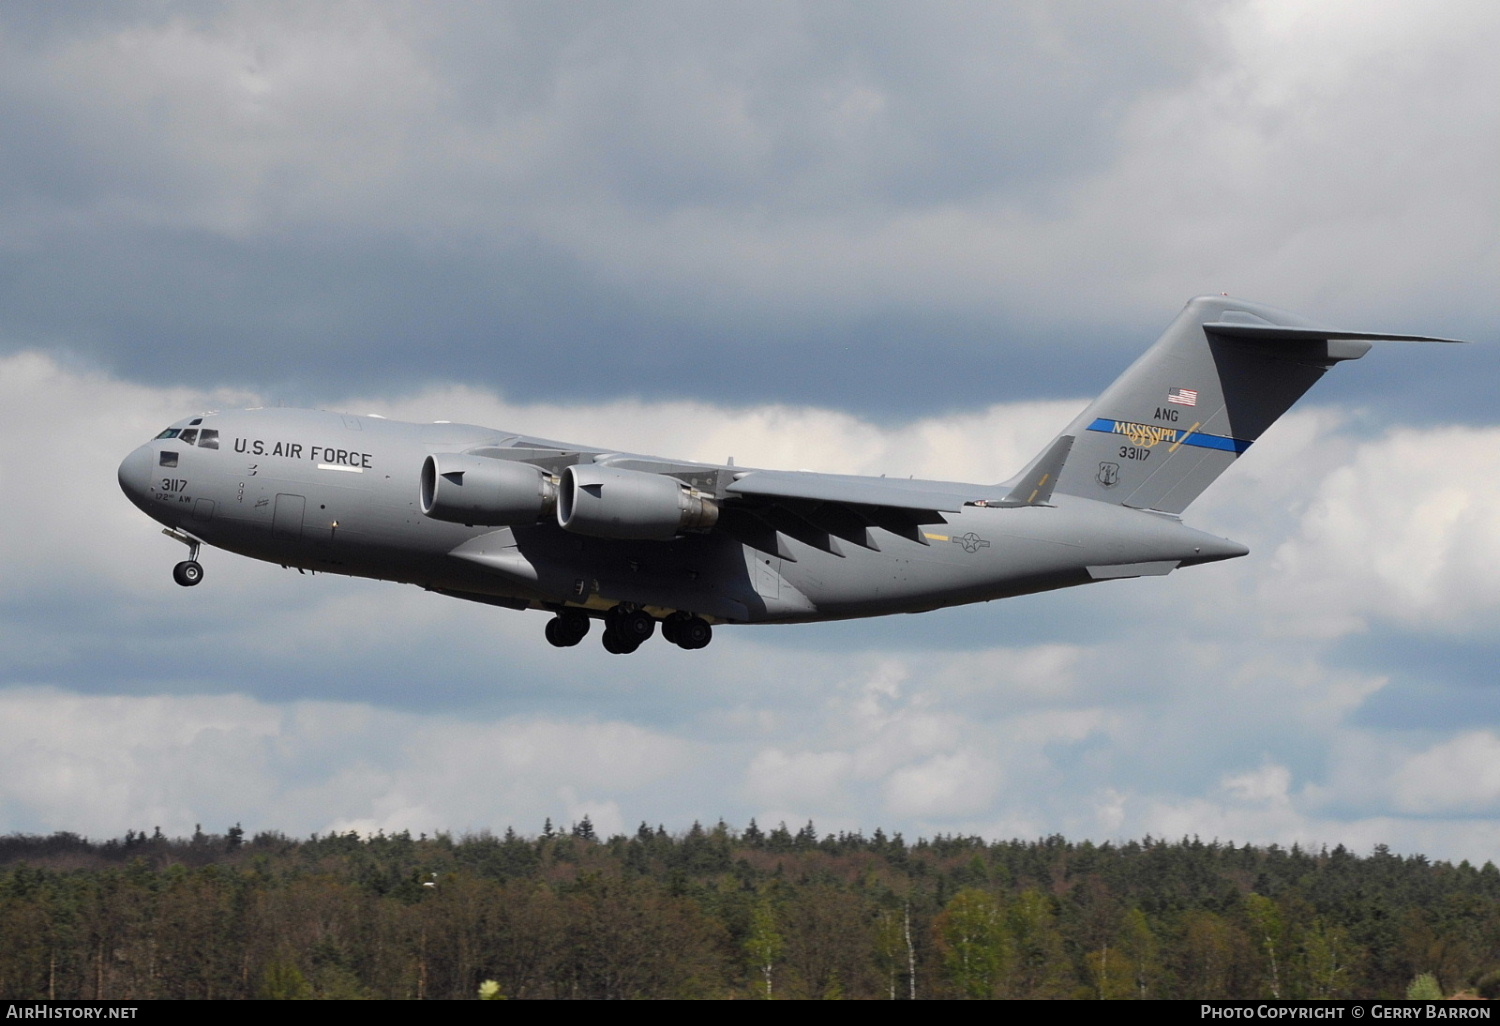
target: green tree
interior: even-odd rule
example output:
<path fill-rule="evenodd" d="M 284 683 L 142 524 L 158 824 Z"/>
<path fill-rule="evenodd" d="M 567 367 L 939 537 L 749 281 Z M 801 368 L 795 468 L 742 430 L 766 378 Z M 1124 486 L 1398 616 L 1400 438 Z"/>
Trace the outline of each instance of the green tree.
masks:
<path fill-rule="evenodd" d="M 1232 984 L 1236 972 L 1238 951 L 1242 937 L 1230 923 L 1217 913 L 1204 909 L 1195 909 L 1186 913 L 1180 950 L 1180 978 L 1184 996 L 1192 998 L 1220 999 L 1233 997 Z"/>
<path fill-rule="evenodd" d="M 1437 980 L 1432 974 L 1426 973 L 1418 976 L 1411 981 L 1406 990 L 1406 996 L 1409 1000 L 1428 1001 L 1436 1001 L 1443 1000 L 1445 996 L 1442 989 Z"/>
<path fill-rule="evenodd" d="M 1280 910 L 1273 900 L 1257 893 L 1250 893 L 1245 900 L 1246 910 L 1256 943 L 1266 957 L 1267 966 L 1266 977 L 1271 997 L 1278 1000 L 1282 997 L 1281 962 L 1284 957 L 1284 927 Z"/>
<path fill-rule="evenodd" d="M 1094 996 L 1101 1000 L 1124 1000 L 1136 996 L 1130 965 L 1119 948 L 1112 949 L 1107 946 L 1085 955 L 1085 965 Z"/>
<path fill-rule="evenodd" d="M 779 929 L 775 909 L 769 897 L 763 895 L 752 911 L 750 932 L 745 942 L 744 947 L 754 969 L 761 975 L 765 988 L 764 993 L 767 1000 L 773 999 L 773 976 L 775 967 L 785 947 L 785 940 Z"/>
<path fill-rule="evenodd" d="M 783 927 L 786 939 L 785 964 L 804 998 L 827 999 L 861 995 L 877 988 L 864 986 L 875 973 L 873 919 L 863 894 L 829 882 L 800 885 L 791 894 Z"/>
<path fill-rule="evenodd" d="M 1147 916 L 1138 906 L 1129 910 L 1124 916 L 1119 944 L 1119 951 L 1129 968 L 1135 998 L 1143 999 L 1158 996 L 1156 988 L 1162 975 L 1158 942 Z"/>
<path fill-rule="evenodd" d="M 293 962 L 277 960 L 266 967 L 257 996 L 262 999 L 273 1000 L 308 1000 L 314 997 L 313 988 L 299 968 Z"/>
<path fill-rule="evenodd" d="M 1021 891 L 1009 905 L 1007 918 L 1014 955 L 1009 975 L 1011 996 L 1025 998 L 1041 998 L 1062 996 L 1069 969 L 1054 902 L 1049 896 L 1034 888 Z"/>
<path fill-rule="evenodd" d="M 997 899 L 987 891 L 969 887 L 961 891 L 950 900 L 934 924 L 946 975 L 960 993 L 969 998 L 987 998 L 995 995 L 1007 963 L 1008 938 L 1002 909 Z"/>
<path fill-rule="evenodd" d="M 1350 958 L 1352 946 L 1346 930 L 1338 926 L 1325 924 L 1323 920 L 1317 918 L 1302 943 L 1308 996 L 1316 1000 L 1327 1000 L 1345 996 L 1351 977 Z"/>
<path fill-rule="evenodd" d="M 906 901 L 900 909 L 881 909 L 877 918 L 875 942 L 877 958 L 887 983 L 887 997 L 891 1000 L 897 999 L 899 978 L 905 976 L 907 980 L 907 997 L 914 1001 L 916 997 L 916 978 L 915 951 L 913 943 L 910 902 Z"/>

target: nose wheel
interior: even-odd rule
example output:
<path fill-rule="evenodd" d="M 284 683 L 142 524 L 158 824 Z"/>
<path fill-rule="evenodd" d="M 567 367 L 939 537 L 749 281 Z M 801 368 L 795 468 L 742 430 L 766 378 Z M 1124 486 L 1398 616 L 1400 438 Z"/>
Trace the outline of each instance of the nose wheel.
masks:
<path fill-rule="evenodd" d="M 186 587 L 196 586 L 202 581 L 204 574 L 203 568 L 198 561 L 192 559 L 176 563 L 173 569 L 173 579 L 179 585 Z"/>
<path fill-rule="evenodd" d="M 179 530 L 165 529 L 162 533 L 189 547 L 189 558 L 175 565 L 172 572 L 174 581 L 179 585 L 185 587 L 195 586 L 202 581 L 204 574 L 203 566 L 198 562 L 201 541 Z"/>

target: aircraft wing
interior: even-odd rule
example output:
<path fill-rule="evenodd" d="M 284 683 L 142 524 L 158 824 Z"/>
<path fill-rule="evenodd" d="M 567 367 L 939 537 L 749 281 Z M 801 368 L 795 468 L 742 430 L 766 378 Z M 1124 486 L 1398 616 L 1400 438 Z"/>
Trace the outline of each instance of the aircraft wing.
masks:
<path fill-rule="evenodd" d="M 928 544 L 922 525 L 946 523 L 943 512 L 956 513 L 968 505 L 1012 505 L 1000 489 L 990 486 L 903 479 L 876 478 L 789 471 L 757 470 L 743 473 L 728 486 L 717 526 L 745 544 L 784 559 L 795 559 L 785 543 L 786 536 L 835 555 L 842 555 L 839 540 L 877 551 L 881 550 L 876 527 L 919 543 Z"/>
<path fill-rule="evenodd" d="M 726 489 L 730 494 L 771 500 L 787 499 L 885 507 L 900 509 L 958 512 L 967 504 L 998 497 L 992 489 L 977 485 L 968 486 L 951 483 L 785 471 L 756 470 L 743 475 Z"/>

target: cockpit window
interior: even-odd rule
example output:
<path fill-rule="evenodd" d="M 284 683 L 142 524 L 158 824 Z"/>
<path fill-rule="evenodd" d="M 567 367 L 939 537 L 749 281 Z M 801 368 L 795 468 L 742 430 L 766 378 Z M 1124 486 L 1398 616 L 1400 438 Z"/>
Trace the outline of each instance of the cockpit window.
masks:
<path fill-rule="evenodd" d="M 178 453 L 175 451 L 168 451 L 164 450 L 159 453 L 159 466 L 170 468 L 174 468 L 178 466 Z"/>
<path fill-rule="evenodd" d="M 219 449 L 219 431 L 216 429 L 203 429 L 200 433 L 198 445 L 202 448 L 213 449 Z"/>
<path fill-rule="evenodd" d="M 189 428 L 182 431 L 179 437 L 184 444 L 191 445 L 196 443 L 198 432 L 197 428 Z"/>
<path fill-rule="evenodd" d="M 176 428 L 167 428 L 160 433 L 156 438 L 159 439 L 172 439 L 178 436 L 180 429 Z"/>
<path fill-rule="evenodd" d="M 190 426 L 196 427 L 202 423 L 202 418 L 195 418 L 190 421 Z"/>

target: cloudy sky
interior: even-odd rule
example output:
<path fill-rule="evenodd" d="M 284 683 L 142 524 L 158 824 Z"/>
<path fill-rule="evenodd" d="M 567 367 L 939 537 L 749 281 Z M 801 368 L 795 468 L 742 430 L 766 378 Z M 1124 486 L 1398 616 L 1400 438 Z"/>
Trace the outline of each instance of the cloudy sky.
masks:
<path fill-rule="evenodd" d="M 1194 834 L 1239 842 L 1372 845 L 1480 861 L 1500 855 L 1500 442 L 1500 63 L 1500 7 L 1486 1 L 1086 3 L 5 4 L 0 12 L 0 517 L 0 831 L 251 830 L 535 830 L 589 816 L 605 831 L 723 819 L 850 829 L 1107 839 Z M 422 420 L 448 419 L 718 462 L 994 481 L 1011 475 L 1164 328 L 1189 296 L 1226 291 L 1343 326 L 1475 338 L 1473 347 L 1388 346 L 1337 370 L 1188 512 L 1188 523 L 1248 543 L 1251 557 L 1170 575 L 919 616 L 829 625 L 726 629 L 700 654 L 652 643 L 630 658 L 546 646 L 541 616 L 474 606 L 391 584 L 307 576 L 209 551 L 205 585 L 188 593 L 168 576 L 183 551 L 119 495 L 113 470 L 126 452 L 186 412 L 283 402 Z"/>

